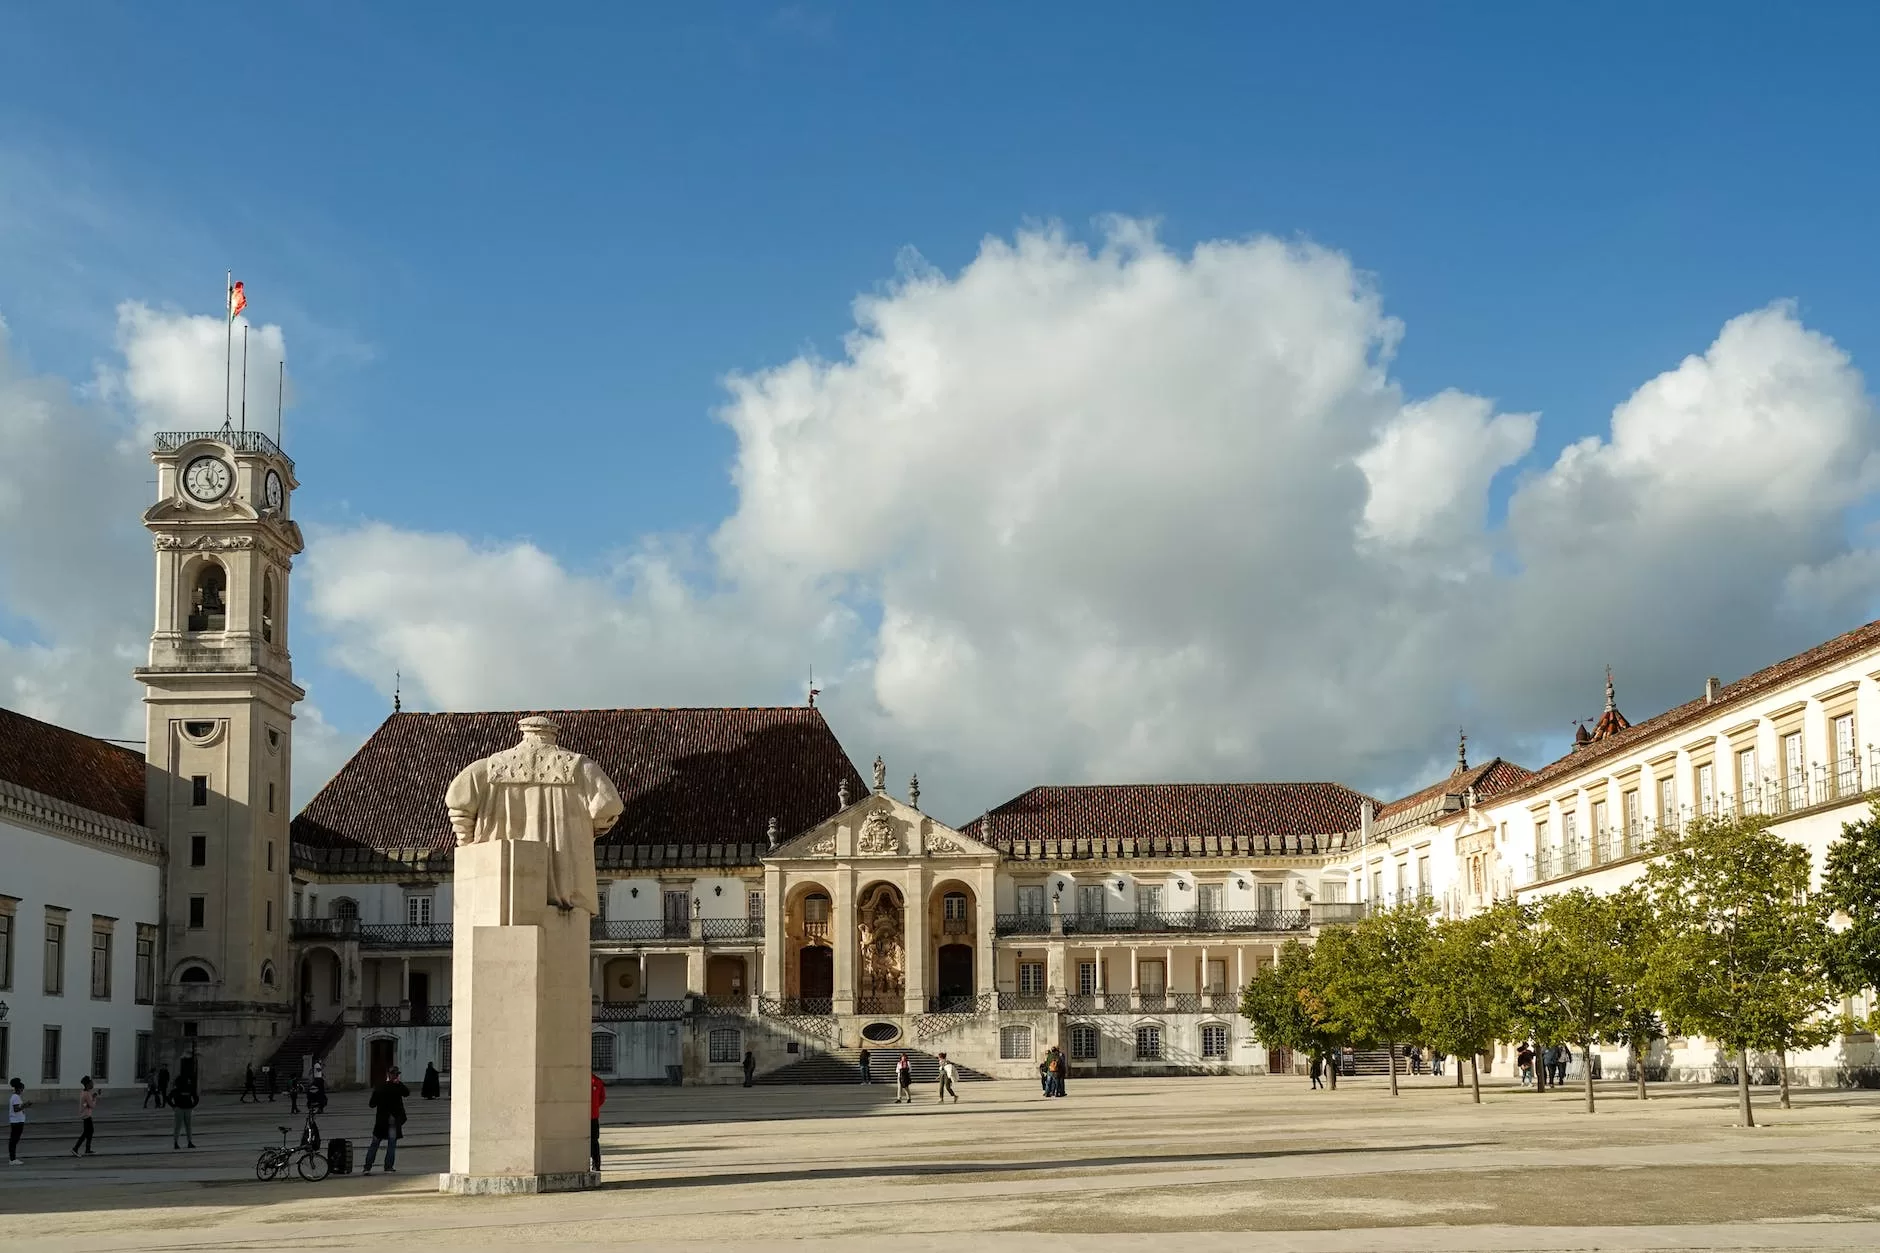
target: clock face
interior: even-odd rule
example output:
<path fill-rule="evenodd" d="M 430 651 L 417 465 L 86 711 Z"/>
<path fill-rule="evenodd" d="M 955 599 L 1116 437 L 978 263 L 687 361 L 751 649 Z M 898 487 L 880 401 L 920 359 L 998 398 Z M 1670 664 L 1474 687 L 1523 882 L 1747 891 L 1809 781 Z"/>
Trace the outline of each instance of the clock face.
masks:
<path fill-rule="evenodd" d="M 284 488 L 282 479 L 277 472 L 269 470 L 264 481 L 264 496 L 265 502 L 268 507 L 277 511 L 281 509 L 284 501 Z"/>
<path fill-rule="evenodd" d="M 228 464 L 218 458 L 205 455 L 194 459 L 185 468 L 182 478 L 184 489 L 194 499 L 206 503 L 221 499 L 231 488 L 233 481 L 232 471 Z"/>

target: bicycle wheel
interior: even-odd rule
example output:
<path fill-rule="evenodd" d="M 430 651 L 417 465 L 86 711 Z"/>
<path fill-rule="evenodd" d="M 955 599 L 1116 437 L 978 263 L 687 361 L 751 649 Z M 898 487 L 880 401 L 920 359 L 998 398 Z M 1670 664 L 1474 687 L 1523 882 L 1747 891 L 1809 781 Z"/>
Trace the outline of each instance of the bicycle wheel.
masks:
<path fill-rule="evenodd" d="M 257 1178 L 262 1181 L 269 1181 L 279 1176 L 286 1164 L 285 1154 L 277 1148 L 264 1148 L 257 1159 L 255 1170 Z"/>
<path fill-rule="evenodd" d="M 326 1178 L 329 1172 L 329 1164 L 325 1156 L 310 1150 L 302 1154 L 297 1164 L 297 1169 L 301 1178 L 309 1182 L 318 1182 Z"/>

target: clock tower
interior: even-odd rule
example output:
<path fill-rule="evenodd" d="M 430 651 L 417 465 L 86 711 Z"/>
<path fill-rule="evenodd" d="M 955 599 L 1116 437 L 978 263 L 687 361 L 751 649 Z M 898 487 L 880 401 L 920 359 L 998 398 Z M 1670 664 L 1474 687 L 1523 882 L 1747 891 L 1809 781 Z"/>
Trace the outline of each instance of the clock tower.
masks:
<path fill-rule="evenodd" d="M 287 927 L 292 709 L 305 694 L 293 681 L 288 647 L 289 571 L 304 542 L 291 514 L 294 463 L 264 434 L 223 426 L 219 431 L 158 433 L 151 453 L 158 471 L 157 500 L 142 519 L 154 538 L 157 600 L 148 663 L 134 672 L 146 688 L 147 820 L 166 840 L 164 919 L 157 1011 L 158 1056 L 172 1066 L 194 1055 L 201 1084 L 219 1087 L 239 1080 L 247 1063 L 260 1068 L 290 1029 L 293 1001 Z"/>

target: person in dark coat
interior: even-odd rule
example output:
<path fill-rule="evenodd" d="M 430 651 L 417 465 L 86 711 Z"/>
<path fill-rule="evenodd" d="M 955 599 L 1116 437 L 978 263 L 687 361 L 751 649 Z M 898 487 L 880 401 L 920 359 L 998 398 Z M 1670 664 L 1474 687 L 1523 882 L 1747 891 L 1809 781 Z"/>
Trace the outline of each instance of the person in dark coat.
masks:
<path fill-rule="evenodd" d="M 386 1144 L 385 1173 L 395 1173 L 396 1146 L 406 1119 L 404 1101 L 410 1094 L 408 1086 L 402 1083 L 400 1070 L 394 1067 L 387 1071 L 385 1081 L 375 1089 L 369 1103 L 376 1112 L 374 1123 L 362 1174 L 372 1173 L 380 1143 Z"/>
<path fill-rule="evenodd" d="M 440 1094 L 440 1077 L 434 1063 L 427 1062 L 425 1073 L 422 1080 L 420 1093 L 424 1100 L 436 1100 Z"/>
<path fill-rule="evenodd" d="M 743 1058 L 742 1065 L 744 1076 L 744 1087 L 750 1087 L 754 1085 L 754 1076 L 756 1065 L 753 1051 L 747 1050 Z"/>
<path fill-rule="evenodd" d="M 243 1089 L 238 1103 L 246 1103 L 259 1100 L 257 1092 L 255 1071 L 252 1064 L 246 1064 Z"/>
<path fill-rule="evenodd" d="M 157 1102 L 159 1108 L 163 1108 L 167 1104 L 169 1092 L 171 1091 L 171 1076 L 168 1068 L 165 1066 L 158 1069 L 156 1083 L 159 1094 Z"/>
<path fill-rule="evenodd" d="M 870 1072 L 870 1051 L 865 1047 L 860 1050 L 859 1057 L 859 1063 L 862 1083 L 867 1084 L 872 1083 L 872 1078 Z"/>
<path fill-rule="evenodd" d="M 1310 1065 L 1310 1089 L 1320 1089 L 1324 1087 L 1322 1079 L 1325 1063 L 1324 1056 L 1314 1053 L 1311 1058 Z"/>

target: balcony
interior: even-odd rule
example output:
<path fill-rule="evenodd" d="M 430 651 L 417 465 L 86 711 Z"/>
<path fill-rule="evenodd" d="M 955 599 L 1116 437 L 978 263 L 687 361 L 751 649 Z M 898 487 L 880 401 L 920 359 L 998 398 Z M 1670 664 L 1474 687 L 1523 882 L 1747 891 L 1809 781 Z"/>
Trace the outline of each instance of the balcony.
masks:
<path fill-rule="evenodd" d="M 592 1018 L 595 1022 L 616 1021 L 649 1021 L 678 1020 L 687 1016 L 688 1002 L 684 999 L 664 999 L 623 1002 L 602 1002 L 594 1007 Z"/>
<path fill-rule="evenodd" d="M 590 936 L 591 940 L 641 942 L 683 941 L 691 939 L 690 921 L 679 919 L 654 919 L 620 920 L 594 918 L 590 924 Z M 735 920 L 742 926 L 743 919 Z"/>
<path fill-rule="evenodd" d="M 719 940 L 761 939 L 765 931 L 762 917 L 737 917 L 733 918 L 706 918 L 701 920 L 701 932 L 704 939 Z"/>
<path fill-rule="evenodd" d="M 1101 915 L 1060 915 L 1062 933 L 1067 936 L 1110 934 L 1223 934 L 1284 932 L 1305 930 L 1314 920 L 1313 911 L 1300 909 L 1292 910 L 1105 913 Z M 998 915 L 994 924 L 997 936 L 1050 935 L 1052 918 L 1047 915 Z"/>
<path fill-rule="evenodd" d="M 379 1005 L 361 1007 L 358 1011 L 359 1025 L 369 1027 L 422 1026 L 449 1026 L 451 1021 L 450 1005 Z"/>
<path fill-rule="evenodd" d="M 766 1017 L 827 1017 L 833 1015 L 833 1001 L 829 998 L 783 998 L 761 997 L 760 1002 L 760 1012 Z"/>
<path fill-rule="evenodd" d="M 409 924 L 365 924 L 354 918 L 300 918 L 291 920 L 290 933 L 295 941 L 315 941 L 356 942 L 365 949 L 385 949 L 450 948 L 453 940 L 453 928 L 451 923 Z"/>

